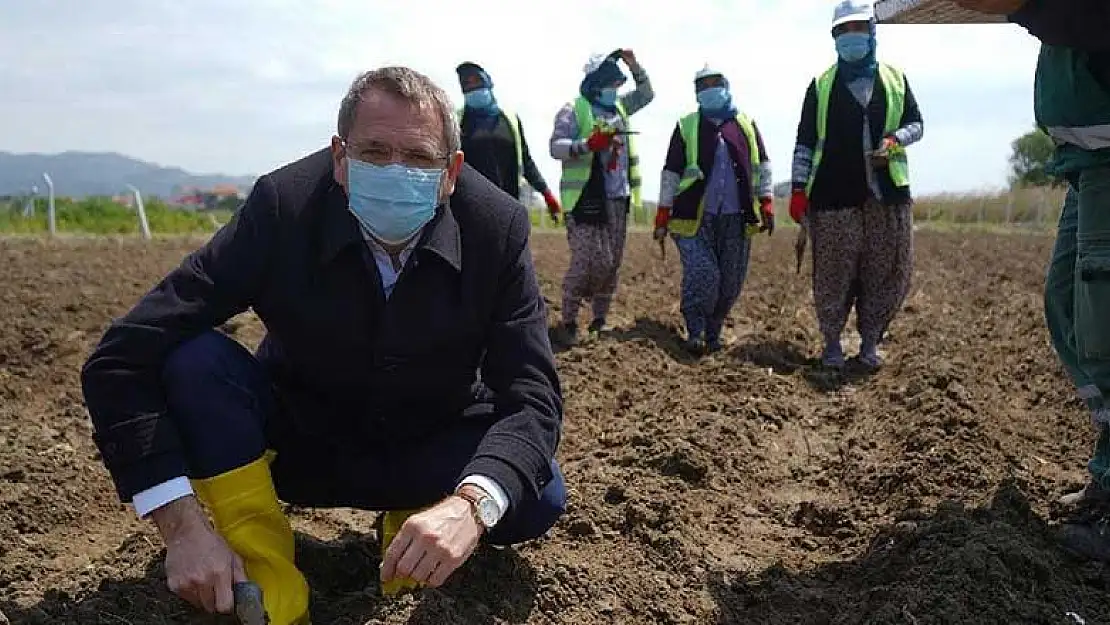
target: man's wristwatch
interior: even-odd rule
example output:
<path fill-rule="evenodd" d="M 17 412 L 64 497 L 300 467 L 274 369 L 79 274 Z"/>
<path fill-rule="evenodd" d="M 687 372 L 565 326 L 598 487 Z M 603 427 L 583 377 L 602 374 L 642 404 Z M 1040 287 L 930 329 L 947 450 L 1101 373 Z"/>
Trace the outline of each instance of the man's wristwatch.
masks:
<path fill-rule="evenodd" d="M 470 503 L 472 512 L 476 521 L 487 532 L 491 531 L 500 519 L 500 512 L 496 502 L 490 495 L 480 488 L 468 484 L 462 486 L 456 491 L 456 495 Z"/>

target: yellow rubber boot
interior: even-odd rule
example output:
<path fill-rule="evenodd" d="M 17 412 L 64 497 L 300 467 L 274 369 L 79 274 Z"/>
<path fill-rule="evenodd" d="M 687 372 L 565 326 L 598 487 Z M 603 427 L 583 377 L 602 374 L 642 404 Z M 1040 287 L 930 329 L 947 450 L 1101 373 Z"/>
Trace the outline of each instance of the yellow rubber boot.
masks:
<path fill-rule="evenodd" d="M 386 553 L 391 543 L 409 517 L 422 511 L 420 508 L 415 510 L 388 511 L 382 515 L 380 543 L 381 541 L 381 557 L 384 561 Z M 421 588 L 422 584 L 410 578 L 395 578 L 387 582 L 382 581 L 381 590 L 383 596 L 394 596 L 406 590 L 415 590 Z"/>
<path fill-rule="evenodd" d="M 265 607 L 272 625 L 308 625 L 309 587 L 302 573 L 297 569 L 294 559 L 294 537 L 291 526 L 282 511 L 273 485 L 269 466 L 274 454 L 269 452 L 261 458 L 247 465 L 208 479 L 192 481 L 195 492 L 212 516 L 215 528 L 233 550 L 242 558 L 247 576 L 261 588 Z"/>

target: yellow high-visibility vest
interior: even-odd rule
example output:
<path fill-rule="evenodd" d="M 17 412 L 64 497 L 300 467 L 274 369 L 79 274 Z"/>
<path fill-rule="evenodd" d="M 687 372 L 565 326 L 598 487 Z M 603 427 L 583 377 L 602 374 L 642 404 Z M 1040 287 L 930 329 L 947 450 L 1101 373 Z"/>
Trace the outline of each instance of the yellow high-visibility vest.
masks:
<path fill-rule="evenodd" d="M 685 146 L 686 165 L 678 186 L 677 195 L 687 190 L 696 182 L 707 178 L 707 174 L 699 167 L 699 128 L 701 116 L 699 111 L 685 115 L 679 122 L 679 130 Z M 737 113 L 736 120 L 748 140 L 751 163 L 751 185 L 753 208 L 762 222 L 763 217 L 758 208 L 758 191 L 761 179 L 759 143 L 752 120 L 745 113 Z M 668 224 L 669 232 L 684 237 L 691 237 L 696 235 L 704 214 L 704 195 L 698 205 L 696 217 L 692 219 L 671 219 Z M 750 236 L 759 230 L 760 225 L 749 225 L 746 233 Z"/>
<path fill-rule="evenodd" d="M 561 202 L 568 212 L 575 208 L 590 177 L 593 160 L 591 153 L 590 158 L 583 157 L 562 161 L 562 175 L 560 181 Z M 641 196 L 642 181 L 639 169 L 639 159 L 633 135 L 624 135 L 628 152 L 628 175 L 633 209 L 638 210 L 642 207 Z M 578 131 L 578 140 L 585 140 L 593 133 L 595 121 L 591 103 L 580 95 L 574 102 L 574 109 Z M 629 118 L 623 105 L 618 100 L 617 111 L 623 121 L 625 129 L 629 129 Z"/>
<path fill-rule="evenodd" d="M 827 135 L 829 104 L 838 69 L 837 65 L 834 65 L 816 80 L 817 104 L 817 144 L 806 189 L 807 197 L 811 192 L 824 152 Z M 886 116 L 883 133 L 888 135 L 899 129 L 904 112 L 906 97 L 906 83 L 904 73 L 894 67 L 880 63 L 878 74 L 886 95 Z M 904 146 L 896 145 L 889 152 L 889 171 L 894 185 L 900 187 L 910 186 L 910 178 L 907 152 Z"/>

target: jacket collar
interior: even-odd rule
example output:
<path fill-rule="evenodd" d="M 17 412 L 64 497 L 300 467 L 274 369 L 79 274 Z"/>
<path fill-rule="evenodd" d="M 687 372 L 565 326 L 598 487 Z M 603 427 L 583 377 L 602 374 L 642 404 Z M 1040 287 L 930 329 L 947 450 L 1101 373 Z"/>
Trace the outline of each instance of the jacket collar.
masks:
<path fill-rule="evenodd" d="M 355 244 L 365 244 L 365 238 L 361 226 L 348 209 L 348 201 L 344 189 L 332 180 L 320 203 L 323 213 L 323 226 L 321 230 L 320 259 L 321 264 L 327 264 L 349 246 Z M 437 209 L 435 217 L 425 226 L 419 237 L 416 250 L 430 252 L 440 257 L 458 272 L 462 269 L 461 233 L 449 201 Z"/>

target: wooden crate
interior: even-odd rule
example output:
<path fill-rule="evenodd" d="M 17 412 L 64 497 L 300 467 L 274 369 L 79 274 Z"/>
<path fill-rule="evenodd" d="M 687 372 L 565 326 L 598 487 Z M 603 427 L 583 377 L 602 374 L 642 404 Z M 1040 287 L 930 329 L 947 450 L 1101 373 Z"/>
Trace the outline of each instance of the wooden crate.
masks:
<path fill-rule="evenodd" d="M 985 14 L 965 9 L 949 0 L 878 0 L 874 5 L 877 22 L 887 24 L 974 24 L 1007 23 L 1006 16 Z"/>

